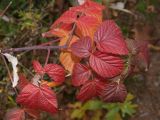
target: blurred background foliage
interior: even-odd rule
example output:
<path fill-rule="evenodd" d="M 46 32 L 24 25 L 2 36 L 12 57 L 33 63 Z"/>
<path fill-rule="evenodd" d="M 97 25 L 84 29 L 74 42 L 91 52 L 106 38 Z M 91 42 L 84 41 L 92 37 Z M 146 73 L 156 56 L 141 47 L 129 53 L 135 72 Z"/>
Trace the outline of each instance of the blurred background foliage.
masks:
<path fill-rule="evenodd" d="M 7 48 L 25 46 L 30 46 L 43 43 L 49 41 L 48 39 L 42 38 L 41 34 L 49 29 L 52 23 L 65 11 L 70 7 L 78 4 L 73 0 L 0 0 L 0 12 L 1 14 L 6 7 L 11 1 L 9 8 L 5 13 L 0 19 L 0 48 Z M 42 120 L 69 120 L 73 119 L 78 120 L 129 120 L 130 116 L 133 116 L 136 111 L 138 107 L 133 95 L 129 93 L 125 102 L 123 103 L 104 103 L 98 100 L 91 100 L 85 103 L 78 102 L 75 98 L 75 88 L 71 87 L 70 80 L 68 77 L 67 83 L 59 88 L 55 88 L 58 93 L 59 104 L 61 109 L 58 115 L 52 116 L 45 113 L 41 115 Z M 104 18 L 114 18 L 119 25 L 120 25 L 125 37 L 129 37 L 133 38 L 133 29 L 135 29 L 134 24 L 136 23 L 140 24 L 149 23 L 154 23 L 158 14 L 155 10 L 160 8 L 159 0 L 94 0 L 97 2 L 102 3 L 108 8 L 110 7 L 110 3 L 114 3 L 121 2 L 125 4 L 125 9 L 135 13 L 136 17 L 122 11 L 118 11 L 113 9 L 107 10 Z M 0 78 L 0 119 L 2 119 L 7 109 L 12 108 L 16 106 L 15 99 L 15 94 L 10 84 L 3 62 L 0 60 Z M 46 55 L 46 51 L 34 51 L 32 52 L 23 52 L 18 54 L 20 69 L 22 72 L 29 75 L 28 71 L 33 72 L 32 69 L 31 62 L 27 62 L 35 58 L 41 60 L 39 61 L 44 61 Z M 132 78 L 126 81 L 126 83 L 130 90 L 130 85 L 138 81 L 138 83 L 143 82 L 139 79 Z M 57 62 L 57 51 L 53 51 L 51 56 L 52 60 Z"/>

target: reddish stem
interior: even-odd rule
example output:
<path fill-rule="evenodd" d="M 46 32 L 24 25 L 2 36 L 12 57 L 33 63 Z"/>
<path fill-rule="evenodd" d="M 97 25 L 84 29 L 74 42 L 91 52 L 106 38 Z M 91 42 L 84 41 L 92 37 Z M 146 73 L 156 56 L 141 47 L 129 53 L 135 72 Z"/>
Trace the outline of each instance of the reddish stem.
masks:
<path fill-rule="evenodd" d="M 50 49 L 48 49 L 47 56 L 45 61 L 45 65 L 47 65 L 49 59 L 50 53 Z"/>
<path fill-rule="evenodd" d="M 1 50 L 1 53 L 5 53 L 14 52 L 18 52 L 32 50 L 42 50 L 55 49 L 60 49 L 67 48 L 67 46 L 66 45 L 62 46 L 43 46 L 35 45 L 37 46 L 33 46 L 18 48 L 13 48 Z"/>

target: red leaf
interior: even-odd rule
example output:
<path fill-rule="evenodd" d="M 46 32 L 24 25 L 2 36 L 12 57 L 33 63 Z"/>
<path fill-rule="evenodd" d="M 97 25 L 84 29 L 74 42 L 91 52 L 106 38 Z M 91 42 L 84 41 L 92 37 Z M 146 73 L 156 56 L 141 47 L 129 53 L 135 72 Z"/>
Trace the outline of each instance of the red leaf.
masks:
<path fill-rule="evenodd" d="M 61 15 L 61 17 L 57 19 L 51 27 L 51 29 L 55 28 L 59 25 L 63 23 L 68 24 L 70 25 L 76 21 L 78 13 L 77 15 L 77 12 L 69 10 L 65 12 Z"/>
<path fill-rule="evenodd" d="M 79 99 L 81 101 L 86 101 L 90 99 L 99 95 L 101 91 L 104 86 L 104 85 L 101 81 L 97 80 L 92 80 L 88 82 L 89 83 L 84 84 L 80 90 L 79 94 L 77 95 L 77 99 Z"/>
<path fill-rule="evenodd" d="M 95 17 L 89 16 L 82 16 L 78 19 L 77 19 L 76 23 L 77 27 L 77 32 L 78 30 L 77 34 L 80 36 L 84 36 L 82 37 L 88 36 L 93 37 L 95 32 L 97 28 L 100 24 L 100 23 Z"/>
<path fill-rule="evenodd" d="M 86 80 L 87 82 L 90 77 L 91 73 L 90 69 L 86 66 L 82 64 L 78 63 L 77 62 L 74 66 L 72 76 L 72 84 L 75 86 L 80 86 L 86 83 Z"/>
<path fill-rule="evenodd" d="M 25 120 L 25 113 L 23 109 L 18 108 L 14 108 L 10 110 L 6 113 L 5 118 L 5 120 Z"/>
<path fill-rule="evenodd" d="M 29 82 L 23 74 L 20 74 L 19 77 L 19 79 L 17 87 L 19 90 L 22 90 Z"/>
<path fill-rule="evenodd" d="M 84 37 L 76 42 L 74 42 L 71 46 L 72 53 L 77 56 L 82 58 L 83 57 L 89 57 L 90 56 L 91 48 L 91 38 L 87 36 L 88 37 Z"/>
<path fill-rule="evenodd" d="M 121 31 L 114 21 L 110 20 L 106 20 L 108 21 L 103 22 L 98 29 L 95 34 L 94 39 L 97 45 L 97 48 L 102 52 L 117 54 L 122 55 L 126 55 L 128 54 L 128 50 L 125 42 L 122 35 Z"/>
<path fill-rule="evenodd" d="M 99 52 L 95 52 L 95 53 L 91 55 L 89 61 L 90 65 L 95 72 L 100 75 L 100 76 L 109 78 L 114 77 L 118 75 L 122 72 L 124 64 L 123 65 L 123 60 L 119 57 L 104 53 Z"/>
<path fill-rule="evenodd" d="M 79 6 L 73 7 L 69 10 L 62 14 L 60 18 L 56 20 L 57 21 L 53 24 L 51 28 L 55 27 L 57 24 L 64 23 L 70 24 L 74 22 L 75 22 L 79 15 L 80 14 L 84 15 L 88 17 L 92 17 L 94 19 L 96 15 L 96 18 L 100 18 L 101 20 L 102 16 L 102 10 L 104 9 L 104 5 L 103 7 L 102 5 L 95 2 L 90 1 L 86 1 L 83 5 Z"/>
<path fill-rule="evenodd" d="M 44 72 L 43 68 L 39 62 L 35 60 L 32 62 L 33 66 L 33 67 L 36 73 L 43 74 L 44 74 Z"/>
<path fill-rule="evenodd" d="M 63 67 L 59 66 L 61 65 L 53 64 L 46 64 L 48 65 L 44 66 L 44 69 L 47 74 L 56 82 L 60 83 L 64 82 L 65 77 L 65 73 Z"/>
<path fill-rule="evenodd" d="M 26 107 L 31 109 L 35 109 L 44 111 L 54 114 L 57 110 L 57 101 L 55 93 L 47 86 L 45 85 L 38 87 L 32 84 L 28 84 L 20 93 L 18 96 L 16 102 Z"/>
<path fill-rule="evenodd" d="M 58 25 L 60 27 L 67 24 L 68 26 L 72 26 L 74 22 L 75 24 L 76 22 L 77 28 L 80 32 L 82 36 L 89 36 L 93 35 L 96 29 L 100 23 L 96 18 L 91 16 L 87 16 L 81 15 L 75 11 L 70 10 L 64 13 L 63 14 L 57 21 L 54 21 L 56 22 L 52 25 L 51 29 L 53 29 L 57 28 Z M 50 36 L 49 34 L 48 36 Z"/>
<path fill-rule="evenodd" d="M 104 89 L 101 94 L 102 99 L 106 102 L 124 102 L 125 99 L 127 95 L 127 91 L 125 85 L 121 83 L 113 82 L 106 84 L 106 85 Z"/>
<path fill-rule="evenodd" d="M 48 64 L 43 67 L 45 68 L 42 67 L 38 61 L 33 61 L 33 66 L 36 72 L 43 75 L 45 73 L 47 73 L 51 78 L 53 80 L 56 82 L 60 83 L 64 82 L 65 77 L 65 73 L 63 67 L 59 66 L 61 65 L 53 64 Z"/>

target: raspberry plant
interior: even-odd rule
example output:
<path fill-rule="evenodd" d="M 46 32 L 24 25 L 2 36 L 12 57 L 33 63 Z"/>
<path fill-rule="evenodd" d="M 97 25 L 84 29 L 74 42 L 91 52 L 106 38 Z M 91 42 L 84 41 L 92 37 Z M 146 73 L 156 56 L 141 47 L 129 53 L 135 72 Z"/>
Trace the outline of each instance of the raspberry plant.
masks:
<path fill-rule="evenodd" d="M 15 89 L 17 91 L 18 89 L 16 100 L 20 107 L 12 110 L 6 114 L 8 120 L 16 119 L 17 120 L 21 120 L 25 119 L 26 114 L 34 118 L 38 118 L 40 111 L 45 111 L 52 114 L 58 112 L 58 102 L 56 97 L 56 93 L 50 88 L 52 87 L 59 86 L 63 84 L 65 80 L 65 73 L 71 74 L 71 79 L 72 85 L 76 87 L 79 92 L 77 93 L 76 98 L 81 101 L 84 102 L 93 98 L 99 98 L 103 101 L 108 102 L 124 102 L 128 93 L 124 84 L 124 80 L 132 73 L 133 74 L 138 67 L 140 71 L 144 69 L 142 68 L 148 69 L 149 64 L 147 44 L 146 42 L 137 40 L 125 40 L 120 29 L 113 19 L 103 20 L 102 13 L 105 7 L 97 3 L 90 0 L 86 0 L 84 4 L 74 7 L 72 7 L 61 15 L 53 24 L 48 32 L 42 34 L 43 37 L 48 38 L 56 37 L 58 39 L 47 42 L 45 44 L 28 47 L 5 49 L 1 49 L 1 55 L 6 64 L 3 54 L 14 52 L 18 52 L 30 50 L 47 50 L 48 53 L 43 67 L 36 59 L 32 62 L 35 73 L 34 77 L 30 81 L 25 78 L 25 75 L 19 73 L 19 80 L 18 84 Z M 47 63 L 50 55 L 50 51 L 55 49 L 60 51 L 59 60 L 61 62 L 61 66 L 55 63 Z M 47 73 L 51 80 L 50 82 L 46 81 L 44 77 Z M 53 42 L 58 42 L 58 46 L 52 46 Z M 143 62 L 143 65 L 140 63 Z"/>

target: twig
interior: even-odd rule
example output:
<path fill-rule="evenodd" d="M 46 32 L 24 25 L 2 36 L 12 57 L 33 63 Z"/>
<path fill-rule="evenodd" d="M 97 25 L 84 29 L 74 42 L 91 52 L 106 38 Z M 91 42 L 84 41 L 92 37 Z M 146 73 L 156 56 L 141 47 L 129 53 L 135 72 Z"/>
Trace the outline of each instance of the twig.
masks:
<path fill-rule="evenodd" d="M 160 51 L 160 46 L 156 46 L 151 44 L 149 44 L 149 48 L 157 51 Z"/>
<path fill-rule="evenodd" d="M 16 48 L 2 49 L 1 52 L 2 53 L 17 52 L 25 51 L 36 50 L 46 50 L 51 49 L 49 50 L 56 49 L 63 49 L 67 48 L 73 36 L 74 31 L 76 27 L 76 24 L 74 24 L 69 36 L 69 37 L 65 45 L 61 46 L 44 46 L 42 45 L 50 44 L 54 42 L 56 42 L 60 40 L 58 39 L 54 41 L 51 41 L 41 45 L 38 45 L 26 47 Z"/>
<path fill-rule="evenodd" d="M 73 27 L 70 33 L 69 32 L 69 37 L 66 43 L 67 48 L 68 47 L 70 43 L 70 42 L 72 39 L 74 32 L 76 28 L 76 22 L 75 24 L 74 22 Z"/>
<path fill-rule="evenodd" d="M 53 43 L 57 42 L 61 40 L 59 37 L 58 39 L 54 39 L 48 42 L 43 43 L 38 46 L 40 46 L 51 45 Z"/>
<path fill-rule="evenodd" d="M 61 49 L 66 48 L 66 45 L 62 46 L 41 46 L 37 45 L 35 46 L 23 47 L 19 48 L 15 48 L 3 49 L 2 48 L 1 53 L 5 53 L 14 52 L 18 52 L 32 50 L 46 50 L 51 49 L 49 50 L 54 49 Z"/>
<path fill-rule="evenodd" d="M 50 49 L 48 49 L 47 56 L 45 61 L 45 65 L 47 65 L 49 59 L 50 53 Z"/>
<path fill-rule="evenodd" d="M 51 44 L 56 42 L 60 40 L 60 38 L 54 40 L 52 40 L 48 42 L 40 44 L 41 45 L 37 45 L 40 46 L 51 45 Z M 19 57 L 20 57 L 26 53 L 32 50 L 28 50 L 24 51 L 24 52 L 17 55 Z"/>
<path fill-rule="evenodd" d="M 0 15 L 0 17 L 2 17 L 11 5 L 12 4 L 12 0 L 6 7 Z"/>
<path fill-rule="evenodd" d="M 1 54 L 1 56 L 3 60 L 8 73 L 9 77 L 11 81 L 12 83 L 13 81 L 12 76 L 10 71 L 9 68 L 9 67 L 4 56 Z M 16 89 L 17 88 L 13 88 L 16 94 L 18 95 L 18 93 Z"/>

